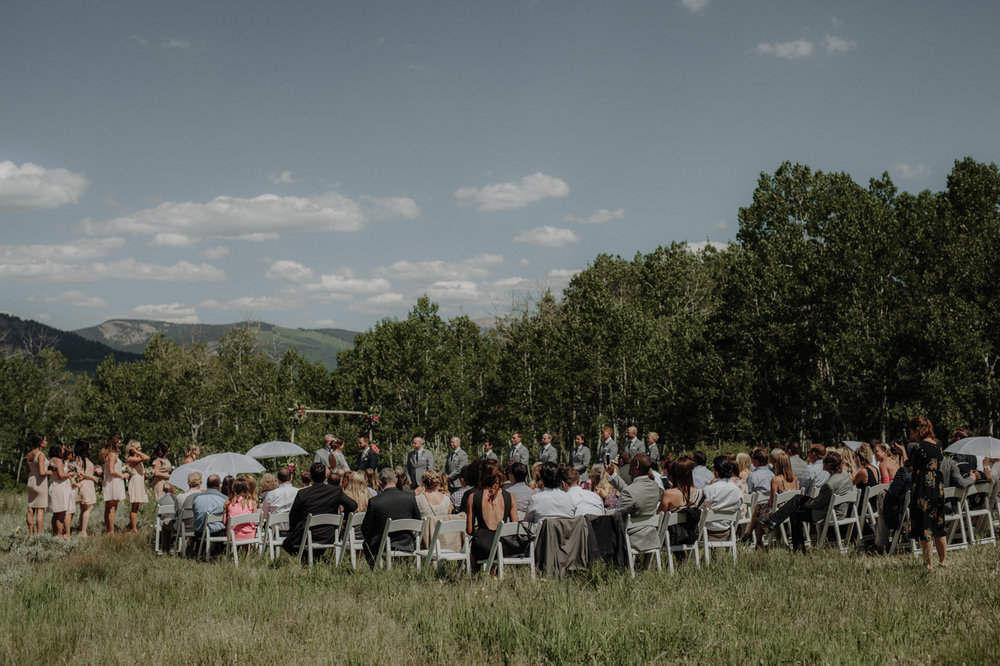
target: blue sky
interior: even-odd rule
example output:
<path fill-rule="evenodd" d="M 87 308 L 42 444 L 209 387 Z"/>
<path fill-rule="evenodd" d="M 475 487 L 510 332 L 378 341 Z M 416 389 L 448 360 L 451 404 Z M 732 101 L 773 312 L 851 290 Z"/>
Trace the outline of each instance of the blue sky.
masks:
<path fill-rule="evenodd" d="M 738 208 L 749 204 L 758 176 L 788 160 L 826 171 L 847 171 L 861 184 L 887 170 L 902 190 L 942 190 L 953 161 L 968 156 L 989 163 L 1000 157 L 1000 2 L 943 3 L 678 0 L 622 2 L 458 2 L 75 2 L 7 3 L 0 22 L 0 310 L 72 330 L 119 317 L 212 323 L 259 319 L 288 326 L 366 329 L 384 316 L 404 317 L 420 294 L 429 293 L 445 315 L 491 316 L 548 287 L 559 290 L 600 252 L 630 256 L 675 241 L 726 243 L 736 236 Z"/>

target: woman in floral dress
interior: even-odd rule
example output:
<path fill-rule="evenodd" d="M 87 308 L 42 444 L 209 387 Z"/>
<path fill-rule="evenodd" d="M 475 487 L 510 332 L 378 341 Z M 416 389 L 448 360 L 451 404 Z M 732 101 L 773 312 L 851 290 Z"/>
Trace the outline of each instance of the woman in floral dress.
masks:
<path fill-rule="evenodd" d="M 929 574 L 934 572 L 931 545 L 932 541 L 937 552 L 940 566 L 945 566 L 946 545 L 945 541 L 943 476 L 940 468 L 943 457 L 941 448 L 935 436 L 932 424 L 925 416 L 912 418 L 909 425 L 909 437 L 911 444 L 909 451 L 903 453 L 903 466 L 912 473 L 912 488 L 910 502 L 910 537 L 920 542 L 925 566 Z"/>

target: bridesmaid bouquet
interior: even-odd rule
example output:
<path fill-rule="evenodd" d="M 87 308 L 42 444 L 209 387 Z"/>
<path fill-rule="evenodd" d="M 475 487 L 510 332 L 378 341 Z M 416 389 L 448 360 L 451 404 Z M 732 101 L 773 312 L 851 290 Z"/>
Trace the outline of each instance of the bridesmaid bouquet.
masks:
<path fill-rule="evenodd" d="M 94 474 L 95 476 L 99 476 L 103 474 L 103 468 L 100 466 L 95 466 L 94 469 Z"/>

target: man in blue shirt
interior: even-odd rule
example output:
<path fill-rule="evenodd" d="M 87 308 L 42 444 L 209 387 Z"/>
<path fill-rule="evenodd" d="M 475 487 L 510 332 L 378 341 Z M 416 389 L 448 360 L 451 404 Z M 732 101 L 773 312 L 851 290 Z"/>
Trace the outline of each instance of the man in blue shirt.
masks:
<path fill-rule="evenodd" d="M 194 533 L 200 537 L 208 514 L 223 514 L 226 497 L 220 492 L 221 478 L 216 474 L 212 474 L 207 481 L 207 490 L 197 495 L 192 502 L 192 507 L 194 515 Z M 213 535 L 225 530 L 223 522 L 209 523 L 209 530 Z"/>
<path fill-rule="evenodd" d="M 810 446 L 807 458 L 808 464 L 806 468 L 799 477 L 800 486 L 803 495 L 807 497 L 812 496 L 813 492 L 818 490 L 828 479 L 829 475 L 823 468 L 823 461 L 826 454 L 826 450 L 824 445 L 820 443 L 815 443 Z"/>
<path fill-rule="evenodd" d="M 747 492 L 750 493 L 758 492 L 770 494 L 770 483 L 774 476 L 773 472 L 768 466 L 768 452 L 760 447 L 756 447 L 751 453 L 751 459 L 754 467 L 747 478 Z"/>

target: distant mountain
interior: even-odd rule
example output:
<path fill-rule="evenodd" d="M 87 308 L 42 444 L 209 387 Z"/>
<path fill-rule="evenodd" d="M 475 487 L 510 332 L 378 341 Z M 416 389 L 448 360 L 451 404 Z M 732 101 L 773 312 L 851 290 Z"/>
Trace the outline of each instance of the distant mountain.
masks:
<path fill-rule="evenodd" d="M 271 357 L 276 359 L 293 346 L 310 362 L 321 361 L 329 369 L 335 368 L 337 351 L 352 349 L 355 332 L 339 329 L 298 329 L 286 328 L 263 322 L 243 322 L 217 325 L 201 324 L 176 324 L 163 321 L 116 319 L 106 321 L 97 326 L 74 331 L 84 338 L 102 343 L 114 349 L 141 354 L 149 340 L 157 333 L 162 333 L 168 338 L 183 346 L 204 343 L 211 350 L 218 346 L 222 337 L 234 329 L 249 326 L 256 329 L 259 344 Z"/>
<path fill-rule="evenodd" d="M 99 364 L 109 355 L 113 355 L 118 362 L 129 362 L 141 359 L 141 355 L 124 350 L 117 350 L 101 342 L 88 339 L 74 332 L 67 332 L 30 320 L 23 320 L 15 316 L 0 313 L 0 346 L 13 350 L 22 350 L 28 353 L 36 353 L 44 348 L 53 347 L 67 358 L 66 368 L 74 372 L 94 372 Z"/>

